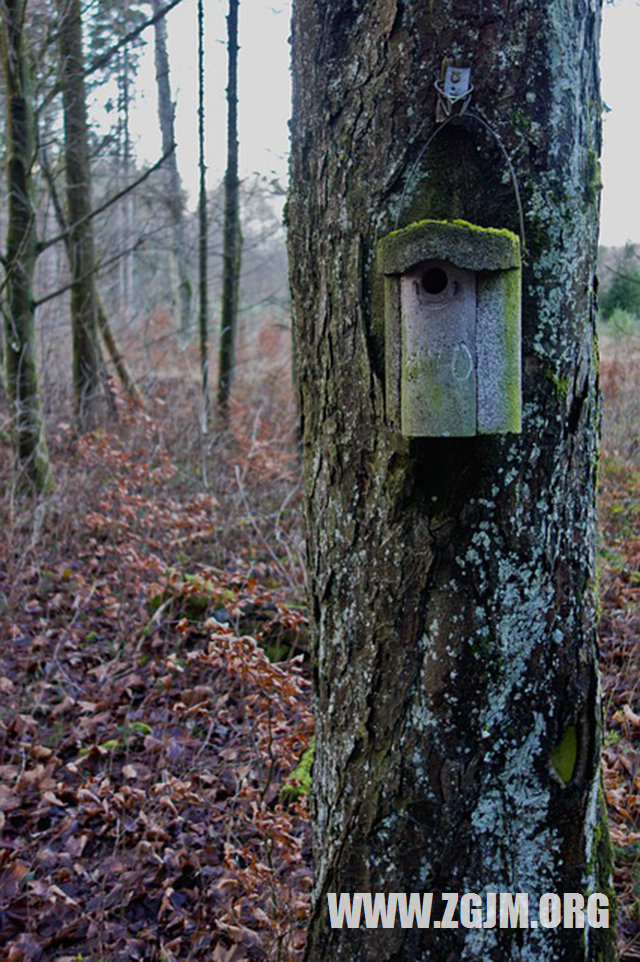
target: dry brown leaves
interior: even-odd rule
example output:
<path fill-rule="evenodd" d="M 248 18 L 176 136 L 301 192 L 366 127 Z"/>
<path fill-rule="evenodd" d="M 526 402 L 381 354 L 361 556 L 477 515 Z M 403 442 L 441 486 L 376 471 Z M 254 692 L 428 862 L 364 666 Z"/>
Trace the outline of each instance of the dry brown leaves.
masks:
<path fill-rule="evenodd" d="M 197 566 L 197 576 L 184 575 L 190 551 L 214 541 L 223 509 L 213 493 L 169 496 L 176 470 L 149 421 L 134 443 L 100 433 L 71 442 L 62 431 L 60 444 L 85 481 L 73 491 L 74 521 L 42 531 L 37 551 L 20 551 L 15 537 L 8 572 L 0 582 L 3 599 L 0 630 L 6 640 L 0 658 L 0 960 L 206 960 L 298 960 L 303 945 L 311 879 L 306 800 L 283 806 L 279 790 L 307 747 L 312 733 L 309 686 L 303 661 L 305 617 L 277 585 L 277 569 L 241 547 L 246 525 L 238 531 L 238 562 L 231 571 Z M 288 660 L 271 663 L 259 643 Z"/>
<path fill-rule="evenodd" d="M 602 363 L 605 409 L 604 455 L 601 468 L 600 513 L 601 535 L 600 566 L 600 594 L 602 611 L 599 629 L 602 679 L 606 714 L 606 730 L 603 754 L 604 778 L 615 864 L 614 880 L 619 904 L 619 947 L 621 960 L 640 960 L 640 557 L 640 468 L 638 462 L 638 423 L 632 424 L 637 406 L 640 363 L 631 350 L 625 361 L 618 351 L 615 357 Z"/>
<path fill-rule="evenodd" d="M 293 962 L 301 957 L 312 876 L 306 801 L 283 807 L 278 793 L 310 741 L 312 727 L 307 669 L 297 654 L 306 652 L 305 619 L 290 586 L 302 584 L 295 527 L 298 522 L 293 446 L 268 441 L 280 414 L 261 402 L 235 412 L 236 462 L 223 451 L 210 494 L 189 483 L 194 461 L 180 463 L 182 431 L 172 423 L 162 428 L 141 412 L 121 425 L 118 434 L 97 433 L 74 442 L 64 424 L 51 440 L 59 471 L 70 480 L 43 520 L 35 516 L 20 528 L 8 509 L 3 519 L 7 565 L 0 573 L 0 891 L 0 960 L 8 962 L 128 960 L 243 962 L 256 959 Z M 608 731 L 603 755 L 621 913 L 621 959 L 640 959 L 640 778 L 638 762 L 640 637 L 638 472 L 626 399 L 638 377 L 627 378 L 620 358 L 601 370 L 612 418 L 605 437 L 615 437 L 601 468 L 601 649 Z M 260 646 L 288 660 L 271 664 Z M 270 486 L 276 493 L 269 506 L 259 499 Z M 173 430 L 175 446 L 169 451 L 163 439 Z"/>

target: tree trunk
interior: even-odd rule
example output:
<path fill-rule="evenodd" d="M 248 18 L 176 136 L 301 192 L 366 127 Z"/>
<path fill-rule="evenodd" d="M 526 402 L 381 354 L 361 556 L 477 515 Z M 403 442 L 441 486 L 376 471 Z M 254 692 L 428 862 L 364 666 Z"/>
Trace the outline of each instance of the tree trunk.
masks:
<path fill-rule="evenodd" d="M 73 378 L 76 418 L 81 429 L 91 428 L 95 422 L 103 389 L 101 363 L 97 331 L 97 302 L 94 277 L 95 265 L 93 226 L 90 216 L 92 210 L 90 165 L 80 0 L 59 0 L 61 69 L 63 92 L 67 197 L 67 218 L 70 228 L 71 274 L 72 278 L 71 307 L 73 350 Z"/>
<path fill-rule="evenodd" d="M 209 380 L 208 313 L 208 219 L 206 185 L 205 130 L 205 111 L 204 104 L 205 88 L 204 13 L 203 0 L 198 0 L 197 12 L 198 16 L 198 133 L 199 155 L 199 202 L 198 206 L 199 222 L 199 335 L 202 401 L 201 412 L 201 433 L 204 440 L 208 434 L 209 426 L 209 393 L 208 384 Z M 206 484 L 206 453 L 203 449 L 203 471 Z"/>
<path fill-rule="evenodd" d="M 136 404 L 142 406 L 142 399 L 130 375 L 124 358 L 119 348 L 107 316 L 99 291 L 96 285 L 95 289 L 97 325 L 122 386 L 130 400 Z M 57 223 L 59 227 L 68 257 L 70 270 L 73 270 L 73 250 L 67 222 L 55 182 L 54 176 L 49 166 L 46 149 L 42 147 L 40 153 L 40 163 L 49 191 Z"/>
<path fill-rule="evenodd" d="M 164 165 L 167 191 L 166 202 L 170 220 L 171 236 L 170 258 L 177 281 L 177 298 L 179 317 L 179 330 L 184 337 L 188 336 L 191 329 L 192 317 L 191 303 L 192 293 L 185 256 L 185 234 L 183 220 L 183 198 L 175 150 L 167 158 Z M 174 118 L 174 105 L 171 97 L 166 21 L 163 17 L 154 23 L 155 39 L 155 58 L 159 121 L 161 130 L 163 154 L 167 154 L 175 143 Z M 163 0 L 150 0 L 154 15 L 158 15 L 163 7 Z"/>
<path fill-rule="evenodd" d="M 329 927 L 327 892 L 434 892 L 433 919 L 443 916 L 440 893 L 527 892 L 533 919 L 542 893 L 611 893 L 610 847 L 600 784 L 600 715 L 593 587 L 596 466 L 599 413 L 594 292 L 599 190 L 600 102 L 597 65 L 600 7 L 596 0 L 476 4 L 439 0 L 429 4 L 298 0 L 294 10 L 292 183 L 289 210 L 296 362 L 304 448 L 310 594 L 315 622 L 314 897 L 307 960 L 481 960 L 614 960 L 614 929 L 399 928 L 374 930 Z M 385 336 L 374 257 L 378 238 L 415 220 L 461 218 L 476 225 L 520 230 L 518 205 L 503 149 L 513 161 L 523 207 L 528 254 L 523 267 L 522 336 L 523 433 L 461 438 L 403 438 L 385 422 Z M 455 65 L 471 67 L 472 109 L 434 132 L 443 59 L 455 57 Z"/>
<path fill-rule="evenodd" d="M 118 105 L 119 114 L 118 131 L 118 173 L 123 181 L 118 184 L 119 188 L 131 181 L 132 162 L 131 157 L 130 113 L 130 95 L 131 83 L 128 47 L 125 45 L 119 53 L 118 62 L 119 66 L 117 80 L 119 90 Z M 119 269 L 119 288 L 120 312 L 122 319 L 133 315 L 134 284 L 133 279 L 133 253 L 126 250 L 121 259 Z M 119 236 L 121 245 L 124 251 L 134 232 L 134 214 L 135 192 L 126 194 L 118 207 Z"/>
<path fill-rule="evenodd" d="M 35 343 L 34 308 L 32 285 L 36 254 L 35 217 L 32 200 L 31 173 L 35 158 L 35 122 L 31 97 L 30 69 L 25 31 L 25 3 L 21 0 L 6 0 L 2 5 L 2 58 L 4 70 L 7 117 L 6 139 L 7 151 L 8 217 L 5 266 L 6 292 L 3 303 L 6 363 L 6 383 L 10 408 L 17 483 L 19 487 L 31 487 L 37 491 L 49 489 L 52 481 L 39 401 Z"/>
<path fill-rule="evenodd" d="M 239 220 L 238 139 L 237 108 L 238 19 L 239 0 L 229 0 L 229 10 L 227 19 L 228 74 L 227 97 L 227 163 L 225 175 L 225 199 L 223 241 L 223 265 L 221 327 L 219 348 L 218 384 L 217 401 L 221 415 L 224 421 L 227 417 L 235 360 L 235 348 L 238 307 L 239 279 L 241 260 L 241 238 Z"/>

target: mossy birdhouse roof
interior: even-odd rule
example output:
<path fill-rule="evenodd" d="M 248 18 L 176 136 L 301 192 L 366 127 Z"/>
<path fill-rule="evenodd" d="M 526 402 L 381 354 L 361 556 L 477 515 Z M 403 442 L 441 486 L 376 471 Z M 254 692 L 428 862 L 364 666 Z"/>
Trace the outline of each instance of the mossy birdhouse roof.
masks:
<path fill-rule="evenodd" d="M 447 261 L 460 268 L 476 271 L 496 271 L 520 267 L 520 243 L 517 235 L 507 229 L 485 228 L 460 220 L 446 221 L 425 219 L 388 234 L 379 241 L 377 249 L 379 267 L 382 273 L 389 275 L 404 273 L 424 261 L 434 259 Z"/>

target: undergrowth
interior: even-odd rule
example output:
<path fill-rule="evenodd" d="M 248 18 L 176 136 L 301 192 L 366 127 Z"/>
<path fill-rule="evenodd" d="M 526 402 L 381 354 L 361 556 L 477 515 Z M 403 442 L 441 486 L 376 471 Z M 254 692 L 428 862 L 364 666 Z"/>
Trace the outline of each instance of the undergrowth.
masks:
<path fill-rule="evenodd" d="M 0 631 L 5 640 L 0 656 L 0 947 L 0 958 L 8 960 L 227 960 L 297 960 L 303 944 L 311 881 L 307 794 L 284 792 L 312 736 L 299 514 L 298 468 L 290 400 L 271 410 L 266 402 L 234 404 L 230 431 L 211 432 L 205 451 L 210 485 L 202 481 L 202 441 L 190 420 L 194 401 L 175 384 L 170 418 L 161 397 L 140 412 L 122 407 L 118 425 L 75 439 L 69 424 L 59 423 L 49 435 L 58 484 L 55 493 L 37 506 L 7 498 L 2 502 L 5 565 L 0 576 Z M 4 491 L 9 490 L 8 457 L 4 457 Z"/>
<path fill-rule="evenodd" d="M 636 339 L 624 341 L 604 341 L 600 370 L 604 399 L 603 438 L 600 477 L 600 546 L 599 569 L 600 597 L 602 612 L 599 629 L 606 729 L 603 756 L 604 777 L 615 863 L 614 881 L 619 904 L 619 950 L 621 962 L 640 960 L 640 755 L 637 750 L 640 725 L 640 454 L 638 430 L 640 419 L 640 345 Z"/>
<path fill-rule="evenodd" d="M 2 536 L 0 579 L 0 892 L 0 961 L 119 962 L 132 961 L 297 962 L 302 956 L 311 885 L 308 797 L 312 720 L 300 509 L 300 470 L 289 381 L 285 376 L 243 385 L 232 408 L 231 426 L 202 438 L 197 426 L 198 387 L 176 371 L 149 384 L 146 410 L 120 405 L 119 421 L 78 439 L 64 418 L 49 418 L 49 440 L 57 481 L 55 493 L 37 504 L 12 499 L 7 437 L 0 432 L 0 529 Z M 605 785 L 616 857 L 615 882 L 621 908 L 620 959 L 640 959 L 640 886 L 638 640 L 640 633 L 637 410 L 640 368 L 636 353 L 616 340 L 605 353 L 600 369 L 605 398 L 605 433 L 601 471 L 601 648 L 607 727 L 603 756 Z"/>

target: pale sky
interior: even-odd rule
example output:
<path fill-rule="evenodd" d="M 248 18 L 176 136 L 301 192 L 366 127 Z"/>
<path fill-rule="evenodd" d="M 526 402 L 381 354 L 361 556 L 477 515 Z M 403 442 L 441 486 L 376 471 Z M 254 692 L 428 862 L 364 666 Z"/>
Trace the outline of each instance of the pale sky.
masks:
<path fill-rule="evenodd" d="M 272 170 L 286 186 L 289 142 L 288 125 L 291 96 L 289 67 L 291 0 L 239 0 L 239 111 L 240 176 L 257 171 L 270 176 Z M 198 164 L 197 129 L 197 0 L 184 0 L 168 17 L 170 76 L 173 97 L 176 102 L 176 139 L 178 146 L 178 161 L 183 182 L 193 205 L 197 196 Z M 205 0 L 206 116 L 208 182 L 212 187 L 223 178 L 226 152 L 226 112 L 225 93 L 227 74 L 226 39 L 226 0 Z M 144 93 L 132 111 L 132 131 L 138 142 L 138 151 L 145 161 L 156 160 L 160 153 L 153 51 L 153 31 L 151 27 L 145 34 L 148 44 L 141 62 L 138 87 Z"/>
<path fill-rule="evenodd" d="M 604 117 L 604 142 L 602 160 L 603 195 L 602 200 L 601 244 L 620 246 L 628 240 L 640 240 L 640 176 L 637 92 L 638 86 L 638 46 L 640 42 L 640 4 L 635 0 L 621 0 L 604 6 L 601 66 L 603 99 L 611 109 Z M 291 0 L 241 0 L 239 27 L 240 42 L 239 87 L 240 169 L 245 176 L 256 170 L 286 182 L 290 106 L 289 43 Z M 197 81 L 196 0 L 186 0 L 168 16 L 172 94 L 177 101 L 176 136 L 181 174 L 193 206 L 196 195 L 197 173 L 196 123 Z M 226 135 L 226 109 L 224 99 L 226 80 L 225 17 L 227 0 L 206 0 L 207 102 L 207 157 L 211 187 L 220 181 L 224 171 Z M 132 112 L 132 126 L 140 154 L 147 162 L 158 158 L 160 147 L 156 109 L 153 55 L 153 30 L 147 31 L 148 44 L 140 67 L 138 100 Z"/>
<path fill-rule="evenodd" d="M 639 117 L 637 92 L 640 85 L 638 77 L 638 46 L 640 42 L 640 4 L 635 0 L 619 0 L 613 5 L 607 4 L 604 9 L 601 48 L 602 98 L 611 110 L 603 116 L 602 178 L 604 186 L 602 201 L 600 242 L 607 246 L 622 246 L 627 240 L 640 241 L 640 176 L 638 151 L 640 147 Z"/>

